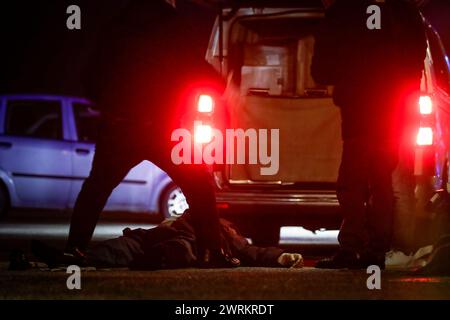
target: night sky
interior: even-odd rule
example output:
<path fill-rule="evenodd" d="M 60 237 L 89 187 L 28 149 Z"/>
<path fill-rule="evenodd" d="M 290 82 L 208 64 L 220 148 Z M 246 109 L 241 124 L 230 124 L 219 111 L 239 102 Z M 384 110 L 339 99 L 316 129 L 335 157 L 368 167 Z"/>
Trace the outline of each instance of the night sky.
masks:
<path fill-rule="evenodd" d="M 87 58 L 95 46 L 97 31 L 127 4 L 128 0 L 42 0 L 36 1 L 11 0 L 0 2 L 0 37 L 1 41 L 0 60 L 0 93 L 25 92 L 37 92 L 56 93 L 82 96 L 84 93 L 80 79 Z M 203 42 L 205 47 L 209 39 L 209 33 L 214 20 L 214 11 L 190 3 L 186 1 L 179 1 L 178 6 L 181 13 L 188 15 L 199 37 Z M 441 34 L 446 45 L 450 50 L 450 0 L 433 0 L 423 9 L 424 13 Z M 82 11 L 82 29 L 74 31 L 66 29 L 66 8 L 73 3 L 79 5 Z"/>

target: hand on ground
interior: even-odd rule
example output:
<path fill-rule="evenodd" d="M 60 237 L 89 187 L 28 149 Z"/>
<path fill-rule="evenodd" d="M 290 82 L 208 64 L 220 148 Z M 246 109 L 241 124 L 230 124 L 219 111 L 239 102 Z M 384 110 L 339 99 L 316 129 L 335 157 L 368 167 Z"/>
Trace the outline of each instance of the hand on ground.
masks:
<path fill-rule="evenodd" d="M 277 260 L 280 265 L 284 267 L 295 268 L 302 268 L 304 265 L 304 261 L 302 255 L 298 253 L 284 253 L 279 256 L 278 260 Z"/>

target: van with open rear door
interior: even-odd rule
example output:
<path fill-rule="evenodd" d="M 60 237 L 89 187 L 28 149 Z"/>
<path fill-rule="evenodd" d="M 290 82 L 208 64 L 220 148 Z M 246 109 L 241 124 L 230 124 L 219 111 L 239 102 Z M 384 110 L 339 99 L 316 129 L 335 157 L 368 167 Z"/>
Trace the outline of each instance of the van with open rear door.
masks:
<path fill-rule="evenodd" d="M 224 1 L 213 28 L 206 56 L 207 61 L 228 81 L 229 85 L 222 104 L 226 115 L 218 115 L 205 125 L 215 127 L 214 119 L 226 117 L 228 129 L 279 129 L 279 171 L 274 175 L 262 175 L 260 164 L 229 164 L 216 168 L 214 175 L 217 186 L 217 205 L 222 215 L 232 220 L 249 236 L 260 244 L 275 244 L 279 239 L 280 226 L 297 225 L 313 230 L 324 228 L 338 229 L 341 221 L 338 202 L 335 191 L 342 150 L 340 113 L 332 99 L 333 88 L 316 84 L 310 73 L 316 31 L 324 16 L 324 10 L 321 1 L 233 1 L 227 6 Z M 450 113 L 448 60 L 438 35 L 424 19 L 429 44 L 423 77 L 421 99 L 410 106 L 412 117 L 403 141 L 401 160 L 394 179 L 399 210 L 408 211 L 419 203 L 423 208 L 436 191 L 447 194 L 448 182 L 449 136 Z"/>

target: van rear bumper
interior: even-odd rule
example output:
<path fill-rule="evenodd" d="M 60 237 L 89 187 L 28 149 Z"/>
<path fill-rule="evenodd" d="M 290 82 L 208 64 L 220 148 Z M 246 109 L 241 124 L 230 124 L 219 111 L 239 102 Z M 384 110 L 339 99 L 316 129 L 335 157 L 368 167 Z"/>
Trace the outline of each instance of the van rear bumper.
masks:
<path fill-rule="evenodd" d="M 301 208 L 305 206 L 332 207 L 340 206 L 335 192 L 330 191 L 326 192 L 322 192 L 300 191 L 296 192 L 288 191 L 282 192 L 272 191 L 268 192 L 260 191 L 253 191 L 241 190 L 237 191 L 219 191 L 217 194 L 217 204 L 250 205 L 250 206 L 261 205 Z"/>
<path fill-rule="evenodd" d="M 299 225 L 308 229 L 331 228 L 339 228 L 342 219 L 338 200 L 335 191 L 281 190 L 241 190 L 221 190 L 217 192 L 216 198 L 218 211 L 221 216 L 231 220 L 236 223 L 245 222 L 250 223 L 254 222 L 258 223 L 267 222 L 273 223 L 280 226 L 285 225 Z"/>

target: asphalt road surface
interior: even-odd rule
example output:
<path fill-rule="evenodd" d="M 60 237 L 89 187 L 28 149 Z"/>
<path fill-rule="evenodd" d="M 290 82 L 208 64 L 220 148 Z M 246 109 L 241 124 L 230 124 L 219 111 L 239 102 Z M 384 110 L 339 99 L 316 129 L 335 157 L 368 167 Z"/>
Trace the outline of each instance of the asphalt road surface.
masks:
<path fill-rule="evenodd" d="M 358 271 L 342 270 L 320 270 L 312 268 L 316 259 L 333 252 L 336 248 L 337 231 L 328 231 L 313 233 L 297 227 L 281 229 L 281 245 L 292 251 L 301 252 L 307 259 L 307 267 L 299 269 L 262 268 L 211 269 L 188 269 L 139 272 L 124 269 L 108 270 L 82 269 L 81 274 L 81 290 L 69 290 L 65 284 L 69 276 L 64 269 L 59 270 L 37 269 L 21 272 L 7 270 L 7 259 L 9 251 L 13 248 L 21 248 L 27 252 L 30 239 L 40 239 L 62 247 L 68 232 L 68 222 L 67 218 L 29 217 L 17 217 L 0 223 L 0 299 L 142 299 L 317 299 L 450 299 L 450 277 L 419 277 L 406 272 L 382 271 L 381 276 L 381 289 L 368 290 L 367 283 L 369 275 L 365 270 Z M 94 242 L 120 235 L 123 227 L 151 227 L 151 224 L 137 221 L 117 221 L 117 219 L 102 219 L 95 232 Z"/>

